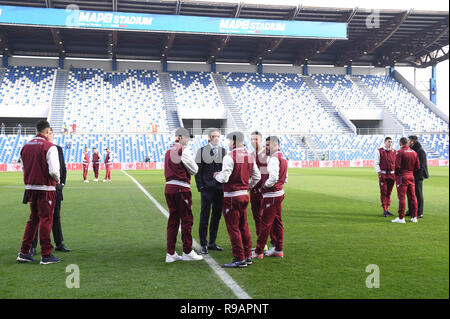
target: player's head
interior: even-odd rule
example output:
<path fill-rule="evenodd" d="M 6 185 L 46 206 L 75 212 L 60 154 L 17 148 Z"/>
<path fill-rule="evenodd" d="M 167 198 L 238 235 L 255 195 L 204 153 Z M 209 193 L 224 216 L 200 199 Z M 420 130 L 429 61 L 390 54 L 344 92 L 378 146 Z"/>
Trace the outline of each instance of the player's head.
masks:
<path fill-rule="evenodd" d="M 228 134 L 226 137 L 229 141 L 229 149 L 232 150 L 236 148 L 243 147 L 244 145 L 244 135 L 243 133 L 239 131 L 235 131 Z"/>
<path fill-rule="evenodd" d="M 402 146 L 408 145 L 408 139 L 406 137 L 402 137 L 399 142 L 401 147 Z"/>
<path fill-rule="evenodd" d="M 209 129 L 208 130 L 208 142 L 215 146 L 218 146 L 220 141 L 220 133 L 219 129 L 215 128 L 211 128 Z"/>
<path fill-rule="evenodd" d="M 418 143 L 418 137 L 416 135 L 412 135 L 408 137 L 408 144 L 411 148 L 414 144 Z"/>
<path fill-rule="evenodd" d="M 105 151 L 109 153 L 110 151 L 111 150 L 107 147 L 106 146 Z"/>
<path fill-rule="evenodd" d="M 384 145 L 386 149 L 390 149 L 392 146 L 392 144 L 393 142 L 391 137 L 386 137 L 384 141 Z"/>
<path fill-rule="evenodd" d="M 48 141 L 53 142 L 54 138 L 54 133 L 52 128 L 50 126 L 47 137 Z"/>
<path fill-rule="evenodd" d="M 46 138 L 48 137 L 48 133 L 50 129 L 50 125 L 48 121 L 44 120 L 41 120 L 36 123 L 36 129 L 37 133 L 46 137 Z"/>
<path fill-rule="evenodd" d="M 276 136 L 270 136 L 266 138 L 266 153 L 267 155 L 271 155 L 278 151 L 279 149 L 280 142 L 278 137 Z"/>
<path fill-rule="evenodd" d="M 262 135 L 259 131 L 255 131 L 251 133 L 251 144 L 253 148 L 257 151 L 258 151 L 261 149 L 262 145 Z"/>
<path fill-rule="evenodd" d="M 177 129 L 175 133 L 176 139 L 177 143 L 178 142 L 182 145 L 187 145 L 192 137 L 193 137 L 188 131 L 187 129 L 181 127 Z"/>
<path fill-rule="evenodd" d="M 97 150 L 97 148 L 95 147 L 93 147 L 93 152 L 96 152 Z"/>

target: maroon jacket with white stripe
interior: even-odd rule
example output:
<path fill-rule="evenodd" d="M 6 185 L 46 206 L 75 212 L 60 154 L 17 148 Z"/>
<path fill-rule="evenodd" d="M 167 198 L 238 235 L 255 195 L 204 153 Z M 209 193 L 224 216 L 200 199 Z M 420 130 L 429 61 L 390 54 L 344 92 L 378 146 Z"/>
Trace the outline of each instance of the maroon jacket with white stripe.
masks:
<path fill-rule="evenodd" d="M 263 197 L 275 197 L 284 195 L 283 185 L 287 182 L 287 173 L 288 163 L 281 152 L 279 150 L 270 156 L 267 166 L 267 169 L 269 174 L 268 178 L 264 184 L 262 190 Z"/>
<path fill-rule="evenodd" d="M 218 182 L 223 183 L 224 197 L 230 197 L 247 195 L 248 190 L 255 186 L 261 178 L 261 175 L 257 167 L 254 163 L 254 157 L 243 148 L 234 148 L 230 153 L 225 156 L 223 160 L 222 170 L 215 178 Z"/>
<path fill-rule="evenodd" d="M 55 190 L 55 186 L 60 179 L 58 150 L 55 145 L 47 140 L 44 136 L 39 134 L 34 138 L 27 142 L 20 152 L 22 160 L 22 166 L 24 174 L 24 182 L 26 186 L 26 189 L 34 190 L 53 191 Z"/>
<path fill-rule="evenodd" d="M 189 154 L 186 147 L 177 142 L 175 142 L 165 154 L 164 167 L 164 171 L 166 182 L 166 187 L 165 192 L 169 193 L 185 191 L 190 191 L 190 185 L 191 175 L 197 174 L 198 167 L 193 158 Z"/>

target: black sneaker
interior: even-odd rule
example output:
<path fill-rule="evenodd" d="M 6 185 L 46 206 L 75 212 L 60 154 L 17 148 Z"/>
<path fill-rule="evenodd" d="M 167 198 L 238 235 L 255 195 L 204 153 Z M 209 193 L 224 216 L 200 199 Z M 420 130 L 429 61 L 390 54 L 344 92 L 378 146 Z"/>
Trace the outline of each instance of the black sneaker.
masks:
<path fill-rule="evenodd" d="M 201 250 L 201 254 L 208 254 L 208 251 L 207 246 L 202 246 Z"/>
<path fill-rule="evenodd" d="M 44 257 L 41 258 L 40 264 L 46 265 L 47 264 L 57 263 L 61 261 L 61 259 L 56 257 L 51 254 L 50 256 L 46 258 Z"/>
<path fill-rule="evenodd" d="M 233 261 L 224 265 L 224 267 L 229 268 L 243 268 L 247 267 L 247 265 L 246 260 L 239 261 L 239 260 L 234 259 Z"/>
<path fill-rule="evenodd" d="M 31 253 L 26 254 L 22 254 L 20 251 L 16 260 L 19 262 L 32 262 L 34 261 L 33 256 Z"/>
<path fill-rule="evenodd" d="M 393 215 L 390 211 L 386 211 L 387 215 L 389 216 L 393 216 Z"/>
<path fill-rule="evenodd" d="M 220 247 L 215 244 L 210 244 L 209 246 L 208 244 L 208 249 L 210 250 L 219 251 L 223 251 L 223 248 Z"/>
<path fill-rule="evenodd" d="M 252 258 L 248 257 L 245 259 L 246 264 L 248 265 L 252 265 Z"/>
<path fill-rule="evenodd" d="M 64 246 L 66 245 L 62 244 L 57 246 L 56 246 L 55 250 L 57 251 L 66 252 L 71 252 L 71 250 Z"/>

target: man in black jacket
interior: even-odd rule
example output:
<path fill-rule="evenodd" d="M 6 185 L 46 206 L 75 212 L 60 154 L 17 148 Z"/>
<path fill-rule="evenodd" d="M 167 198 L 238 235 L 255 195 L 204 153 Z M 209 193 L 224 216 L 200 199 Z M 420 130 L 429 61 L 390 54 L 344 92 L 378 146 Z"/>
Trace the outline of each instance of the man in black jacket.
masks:
<path fill-rule="evenodd" d="M 408 138 L 409 147 L 414 150 L 417 154 L 419 159 L 420 165 L 420 169 L 414 173 L 415 187 L 415 191 L 417 199 L 418 205 L 418 210 L 417 214 L 418 218 L 423 218 L 423 210 L 424 202 L 422 185 L 423 187 L 423 180 L 429 177 L 427 165 L 427 160 L 426 153 L 419 141 L 417 136 L 411 134 Z M 410 216 L 409 210 L 410 204 L 408 200 L 408 212 L 406 212 L 405 216 Z"/>
<path fill-rule="evenodd" d="M 213 178 L 213 173 L 222 171 L 222 161 L 226 152 L 225 148 L 219 147 L 220 133 L 218 129 L 214 128 L 208 130 L 208 139 L 209 143 L 205 146 L 198 150 L 196 157 L 196 162 L 198 166 L 198 172 L 195 176 L 198 191 L 201 192 L 201 210 L 199 228 L 200 243 L 202 247 L 201 254 L 207 254 L 208 250 L 213 250 L 222 251 L 223 249 L 216 244 L 217 233 L 222 210 L 223 196 L 223 190 L 222 185 Z M 207 238 L 208 222 L 212 205 L 212 211 L 209 232 L 209 242 L 207 242 Z"/>
<path fill-rule="evenodd" d="M 63 252 L 70 252 L 71 250 L 66 247 L 63 243 L 63 237 L 60 219 L 61 202 L 63 199 L 63 194 L 62 190 L 66 182 L 66 175 L 67 175 L 63 152 L 62 148 L 55 144 L 56 148 L 57 146 L 60 165 L 60 184 L 56 184 L 56 199 L 53 217 L 53 221 L 52 230 L 53 236 L 56 246 L 55 250 Z M 38 239 L 38 233 L 37 231 L 33 242 L 31 252 L 34 255 L 36 252 L 37 243 Z M 54 135 L 52 129 L 50 129 L 50 133 L 47 139 L 51 142 L 53 142 Z M 28 200 L 25 192 L 24 198 L 23 202 L 27 204 Z"/>

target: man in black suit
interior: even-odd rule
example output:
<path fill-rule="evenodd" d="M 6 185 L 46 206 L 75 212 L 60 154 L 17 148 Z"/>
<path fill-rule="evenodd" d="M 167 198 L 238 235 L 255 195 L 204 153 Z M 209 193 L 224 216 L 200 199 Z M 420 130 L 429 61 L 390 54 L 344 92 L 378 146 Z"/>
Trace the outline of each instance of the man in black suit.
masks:
<path fill-rule="evenodd" d="M 216 244 L 217 233 L 222 210 L 223 196 L 223 190 L 222 185 L 213 178 L 213 173 L 222 171 L 222 161 L 226 151 L 223 147 L 219 147 L 220 136 L 220 132 L 217 128 L 208 129 L 208 144 L 197 151 L 196 162 L 198 166 L 198 172 L 195 176 L 198 191 L 201 192 L 201 210 L 199 228 L 200 243 L 202 247 L 201 254 L 207 254 L 208 250 L 213 250 L 222 251 L 223 249 Z M 207 237 L 208 223 L 212 205 L 212 211 L 209 232 L 209 242 L 207 242 Z"/>
<path fill-rule="evenodd" d="M 423 180 L 429 177 L 427 165 L 427 158 L 426 153 L 419 141 L 417 136 L 411 134 L 408 138 L 409 147 L 417 153 L 419 159 L 420 165 L 420 169 L 414 172 L 415 192 L 417 200 L 417 218 L 423 218 L 423 209 L 424 205 L 423 192 Z M 405 213 L 405 216 L 410 216 L 411 214 L 409 212 L 410 203 L 408 200 L 408 212 Z"/>
<path fill-rule="evenodd" d="M 53 223 L 52 228 L 53 238 L 55 242 L 56 246 L 55 250 L 63 252 L 70 252 L 71 250 L 66 247 L 63 243 L 63 237 L 60 219 L 61 202 L 63 199 L 63 195 L 62 191 L 64 186 L 66 182 L 66 175 L 67 175 L 63 152 L 62 148 L 55 144 L 56 148 L 57 146 L 60 165 L 60 184 L 56 184 L 56 199 L 53 218 Z M 38 233 L 37 231 L 33 242 L 31 252 L 34 255 L 36 252 L 37 243 L 38 239 Z M 48 138 L 49 142 L 53 142 L 54 134 L 51 128 Z M 23 203 L 26 204 L 28 201 L 28 199 L 25 192 Z"/>

